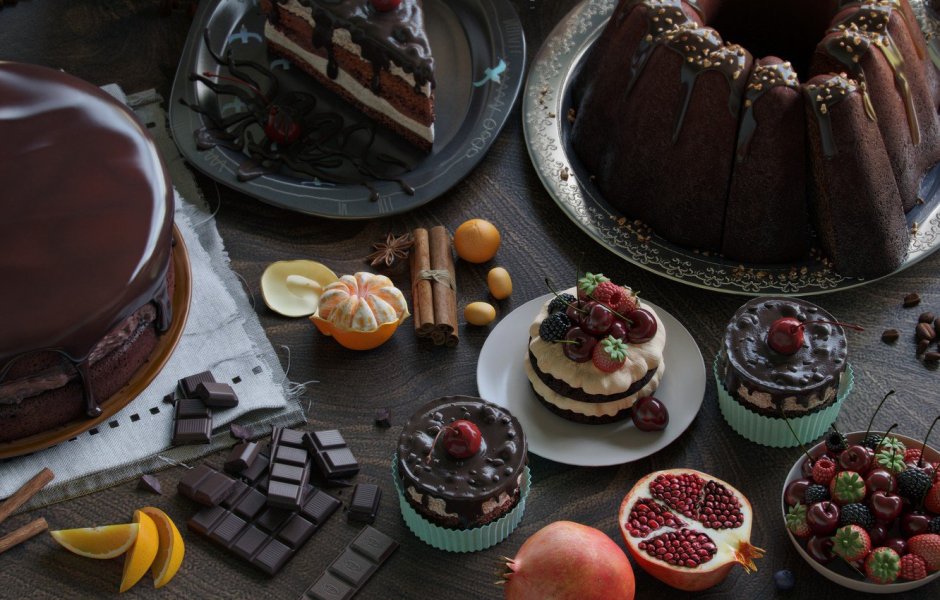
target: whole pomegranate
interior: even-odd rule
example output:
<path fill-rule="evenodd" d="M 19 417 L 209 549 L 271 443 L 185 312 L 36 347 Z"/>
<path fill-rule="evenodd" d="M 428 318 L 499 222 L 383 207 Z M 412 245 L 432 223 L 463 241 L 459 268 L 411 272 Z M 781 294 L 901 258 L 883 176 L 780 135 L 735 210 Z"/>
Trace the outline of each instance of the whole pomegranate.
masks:
<path fill-rule="evenodd" d="M 651 473 L 640 480 L 625 497 L 619 510 L 619 521 L 623 537 L 633 558 L 648 573 L 672 587 L 688 591 L 701 591 L 722 582 L 735 564 L 741 564 L 748 573 L 756 569 L 754 559 L 762 557 L 764 551 L 751 545 L 749 540 L 753 517 L 750 503 L 740 492 L 722 480 L 691 469 L 674 469 Z"/>
<path fill-rule="evenodd" d="M 539 530 L 525 541 L 513 559 L 508 559 L 502 576 L 506 600 L 633 600 L 635 593 L 634 574 L 629 561 L 622 549 L 608 536 L 595 528 L 568 521 L 556 521 Z"/>

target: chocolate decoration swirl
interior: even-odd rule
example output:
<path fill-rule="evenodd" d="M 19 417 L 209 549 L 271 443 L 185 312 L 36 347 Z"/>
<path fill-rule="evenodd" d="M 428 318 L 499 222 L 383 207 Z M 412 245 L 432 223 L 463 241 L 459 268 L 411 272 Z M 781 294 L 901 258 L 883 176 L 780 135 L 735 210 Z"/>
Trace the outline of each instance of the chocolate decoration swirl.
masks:
<path fill-rule="evenodd" d="M 503 408 L 478 398 L 463 396 L 450 396 L 431 401 L 420 408 L 403 428 L 398 445 L 399 472 L 404 484 L 405 494 L 413 501 L 407 490 L 412 487 L 425 498 L 429 497 L 444 500 L 448 513 L 456 513 L 461 527 L 465 527 L 481 518 L 483 504 L 489 500 L 495 500 L 503 493 L 513 496 L 518 491 L 520 474 L 527 463 L 527 447 L 524 433 L 518 420 Z M 477 424 L 482 436 L 481 449 L 472 457 L 461 460 L 451 457 L 440 439 L 434 444 L 435 437 L 446 425 L 460 419 L 465 419 Z"/>
<path fill-rule="evenodd" d="M 9 289 L 0 296 L 0 384 L 18 359 L 48 350 L 63 355 L 81 377 L 88 415 L 100 413 L 92 382 L 87 374 L 90 354 L 102 338 L 146 303 L 155 303 L 158 331 L 166 331 L 172 318 L 167 283 L 174 201 L 168 175 L 151 137 L 132 112 L 95 86 L 59 71 L 33 65 L 0 62 L 0 199 L 4 217 L 0 222 L 0 278 Z"/>

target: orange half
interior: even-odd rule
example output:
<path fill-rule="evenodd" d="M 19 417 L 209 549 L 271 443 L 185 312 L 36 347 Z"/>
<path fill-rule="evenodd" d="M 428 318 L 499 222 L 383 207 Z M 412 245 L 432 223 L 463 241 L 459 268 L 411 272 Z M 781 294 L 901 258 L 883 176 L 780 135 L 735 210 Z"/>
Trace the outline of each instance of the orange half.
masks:
<path fill-rule="evenodd" d="M 405 313 L 398 320 L 384 323 L 372 331 L 364 331 L 341 329 L 329 321 L 321 318 L 316 314 L 311 316 L 310 319 L 322 334 L 333 337 L 339 343 L 346 348 L 354 350 L 367 350 L 375 348 L 386 342 L 395 332 L 401 322 L 408 318 L 409 314 Z"/>
<path fill-rule="evenodd" d="M 137 523 L 130 523 L 84 528 L 50 531 L 51 536 L 61 545 L 69 551 L 81 556 L 96 559 L 108 559 L 117 557 L 124 553 L 134 544 L 137 537 L 139 527 Z"/>
<path fill-rule="evenodd" d="M 152 518 L 157 527 L 159 538 L 159 547 L 151 568 L 151 573 L 154 580 L 154 588 L 161 588 L 173 578 L 181 566 L 185 550 L 184 542 L 179 531 L 172 520 L 160 509 L 153 507 L 144 507 L 140 511 Z"/>
<path fill-rule="evenodd" d="M 158 552 L 160 539 L 157 526 L 152 518 L 140 510 L 134 510 L 134 520 L 139 526 L 137 538 L 125 558 L 122 578 L 119 591 L 124 592 L 134 586 L 150 569 Z"/>

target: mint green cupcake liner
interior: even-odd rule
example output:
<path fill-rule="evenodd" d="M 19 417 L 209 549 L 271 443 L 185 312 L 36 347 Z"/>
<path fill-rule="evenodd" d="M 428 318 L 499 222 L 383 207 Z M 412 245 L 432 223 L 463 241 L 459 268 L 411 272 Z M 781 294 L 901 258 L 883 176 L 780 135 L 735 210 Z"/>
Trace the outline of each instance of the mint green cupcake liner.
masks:
<path fill-rule="evenodd" d="M 499 543 L 507 538 L 517 527 L 523 518 L 527 497 L 531 482 L 529 467 L 524 468 L 519 500 L 515 507 L 498 520 L 482 526 L 464 530 L 449 529 L 433 524 L 422 516 L 410 505 L 405 497 L 398 471 L 397 456 L 392 456 L 392 477 L 398 496 L 401 513 L 408 528 L 420 539 L 434 548 L 451 552 L 473 552 L 483 550 Z"/>
<path fill-rule="evenodd" d="M 796 439 L 783 418 L 775 418 L 757 414 L 747 409 L 734 399 L 725 388 L 719 373 L 719 359 L 716 355 L 713 370 L 716 382 L 719 406 L 722 414 L 728 425 L 740 435 L 751 441 L 764 446 L 779 448 L 799 446 L 799 442 L 807 443 L 822 436 L 838 416 L 844 401 L 850 394 L 854 386 L 854 375 L 851 365 L 846 365 L 846 369 L 840 385 L 836 401 L 829 407 L 806 416 L 788 419 L 799 440 Z"/>

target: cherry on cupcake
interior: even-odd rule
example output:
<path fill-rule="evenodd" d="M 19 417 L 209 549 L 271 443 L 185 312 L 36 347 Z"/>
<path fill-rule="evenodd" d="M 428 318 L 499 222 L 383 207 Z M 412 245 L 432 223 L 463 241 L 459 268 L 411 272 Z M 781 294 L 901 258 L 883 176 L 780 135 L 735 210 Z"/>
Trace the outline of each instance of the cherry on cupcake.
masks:
<path fill-rule="evenodd" d="M 482 441 L 482 435 L 477 425 L 469 420 L 462 419 L 452 422 L 443 428 L 442 443 L 449 456 L 460 460 L 472 457 L 479 452 Z"/>
<path fill-rule="evenodd" d="M 402 0 L 371 0 L 373 6 L 377 11 L 382 12 L 388 12 L 398 8 Z"/>
<path fill-rule="evenodd" d="M 803 346 L 805 326 L 812 324 L 826 324 L 837 325 L 861 331 L 865 330 L 856 325 L 820 320 L 802 322 L 793 317 L 782 317 L 773 322 L 768 331 L 767 342 L 771 349 L 781 354 L 790 355 L 794 354 Z"/>

